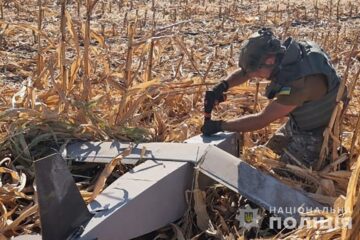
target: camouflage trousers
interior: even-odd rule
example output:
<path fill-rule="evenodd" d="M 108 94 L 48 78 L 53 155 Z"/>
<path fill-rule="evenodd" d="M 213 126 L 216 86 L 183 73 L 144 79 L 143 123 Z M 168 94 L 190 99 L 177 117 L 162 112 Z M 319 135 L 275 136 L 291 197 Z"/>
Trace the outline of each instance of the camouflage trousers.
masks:
<path fill-rule="evenodd" d="M 271 149 L 277 154 L 280 155 L 280 160 L 286 163 L 290 163 L 294 164 L 298 160 L 302 164 L 308 167 L 312 166 L 316 163 L 319 158 L 321 148 L 323 141 L 323 130 L 311 131 L 304 131 L 298 130 L 290 120 L 280 128 L 274 134 L 265 145 L 266 146 Z"/>

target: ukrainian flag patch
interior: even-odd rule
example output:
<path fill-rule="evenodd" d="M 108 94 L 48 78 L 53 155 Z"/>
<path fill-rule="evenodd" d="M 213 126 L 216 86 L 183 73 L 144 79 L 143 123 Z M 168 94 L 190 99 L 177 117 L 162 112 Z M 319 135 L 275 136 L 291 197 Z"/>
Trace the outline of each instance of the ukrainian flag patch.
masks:
<path fill-rule="evenodd" d="M 291 91 L 291 87 L 282 87 L 279 92 L 278 95 L 290 95 Z"/>

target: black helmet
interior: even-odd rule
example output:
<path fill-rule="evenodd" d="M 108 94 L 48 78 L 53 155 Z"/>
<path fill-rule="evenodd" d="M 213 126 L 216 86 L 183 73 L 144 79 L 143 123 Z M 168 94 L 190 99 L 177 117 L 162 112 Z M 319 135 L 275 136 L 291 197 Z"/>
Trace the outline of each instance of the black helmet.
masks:
<path fill-rule="evenodd" d="M 272 31 L 268 28 L 263 28 L 255 33 L 251 35 L 249 39 L 243 42 L 240 49 L 239 63 L 239 67 L 240 67 L 246 72 L 251 72 L 255 71 L 260 68 L 263 64 L 266 57 L 270 54 L 276 54 L 285 52 L 285 47 L 281 43 L 279 39 L 275 37 Z"/>

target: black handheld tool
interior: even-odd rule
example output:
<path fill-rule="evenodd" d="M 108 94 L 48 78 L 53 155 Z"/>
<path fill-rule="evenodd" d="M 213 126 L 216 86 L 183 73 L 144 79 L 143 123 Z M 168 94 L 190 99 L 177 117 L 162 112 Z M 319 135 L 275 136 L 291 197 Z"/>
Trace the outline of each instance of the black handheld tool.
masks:
<path fill-rule="evenodd" d="M 211 114 L 214 107 L 216 105 L 222 102 L 226 101 L 226 95 L 222 94 L 218 99 L 216 99 L 216 95 L 214 91 L 206 91 L 205 95 L 204 104 L 204 121 L 211 120 Z"/>

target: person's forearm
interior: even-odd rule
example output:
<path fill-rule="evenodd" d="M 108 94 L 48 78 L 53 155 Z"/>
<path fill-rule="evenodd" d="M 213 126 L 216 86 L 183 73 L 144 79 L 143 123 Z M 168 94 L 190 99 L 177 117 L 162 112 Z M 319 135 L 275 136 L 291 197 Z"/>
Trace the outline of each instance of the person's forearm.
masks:
<path fill-rule="evenodd" d="M 296 105 L 284 105 L 280 104 L 275 101 L 273 101 L 260 112 L 255 114 L 250 115 L 241 117 L 237 119 L 228 121 L 224 121 L 221 125 L 221 129 L 225 131 L 238 132 L 244 132 L 256 130 L 263 128 L 268 125 L 272 122 L 287 115 L 297 107 Z"/>
<path fill-rule="evenodd" d="M 229 87 L 230 88 L 241 84 L 245 82 L 249 79 L 240 68 L 229 75 L 225 80 L 228 83 Z"/>
<path fill-rule="evenodd" d="M 262 128 L 268 125 L 270 122 L 265 121 L 264 119 L 259 116 L 259 114 L 250 114 L 252 115 L 245 116 L 234 120 L 224 121 L 222 124 L 222 130 L 226 131 L 235 132 L 245 132 L 257 130 Z"/>

